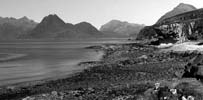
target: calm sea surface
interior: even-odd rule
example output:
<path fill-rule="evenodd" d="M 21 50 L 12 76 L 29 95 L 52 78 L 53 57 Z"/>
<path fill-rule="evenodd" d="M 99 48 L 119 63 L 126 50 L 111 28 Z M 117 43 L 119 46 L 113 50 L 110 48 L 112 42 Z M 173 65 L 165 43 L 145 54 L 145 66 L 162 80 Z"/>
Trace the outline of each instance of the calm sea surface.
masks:
<path fill-rule="evenodd" d="M 1 42 L 0 45 L 0 85 L 3 85 L 16 83 L 37 80 L 41 80 L 49 78 L 55 78 L 65 76 L 81 70 L 85 68 L 77 66 L 78 62 L 97 60 L 101 57 L 102 53 L 97 51 L 83 48 L 88 46 L 95 45 L 99 45 L 105 43 L 115 43 L 119 42 L 123 43 L 127 41 L 120 39 L 103 39 L 101 40 L 95 40 L 77 41 L 49 42 L 51 41 L 41 42 L 37 41 L 33 42 L 29 41 L 13 42 Z"/>

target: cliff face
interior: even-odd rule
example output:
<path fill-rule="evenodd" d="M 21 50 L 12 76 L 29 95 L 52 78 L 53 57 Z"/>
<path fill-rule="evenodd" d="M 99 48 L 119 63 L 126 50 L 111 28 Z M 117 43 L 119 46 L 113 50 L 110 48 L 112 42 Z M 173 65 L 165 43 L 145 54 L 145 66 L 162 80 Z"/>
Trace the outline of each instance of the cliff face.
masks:
<path fill-rule="evenodd" d="M 160 43 L 164 42 L 162 41 L 175 42 L 184 42 L 188 40 L 198 40 L 203 39 L 203 9 L 200 9 L 196 10 L 188 12 L 181 14 L 165 19 L 162 21 L 152 26 L 150 26 L 150 30 L 154 30 L 152 31 L 147 31 L 145 27 L 139 34 L 137 39 L 141 40 L 144 39 L 152 40 L 152 39 L 156 38 L 156 40 Z M 149 38 L 149 33 L 151 35 Z M 148 34 L 148 35 L 144 35 L 147 34 Z"/>
<path fill-rule="evenodd" d="M 166 34 L 171 35 L 169 34 L 174 34 L 176 35 L 174 39 L 175 39 L 179 42 L 184 42 L 188 40 L 199 40 L 203 38 L 203 19 L 199 19 L 197 20 L 184 22 L 180 22 L 168 24 L 164 24 L 157 27 L 153 27 L 156 28 L 158 30 L 160 30 L 162 34 Z"/>

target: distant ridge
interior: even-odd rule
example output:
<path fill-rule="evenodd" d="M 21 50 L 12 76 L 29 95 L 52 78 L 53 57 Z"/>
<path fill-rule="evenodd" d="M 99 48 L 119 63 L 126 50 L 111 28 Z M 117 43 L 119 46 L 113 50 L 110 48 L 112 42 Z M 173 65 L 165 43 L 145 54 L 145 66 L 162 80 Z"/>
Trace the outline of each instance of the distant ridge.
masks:
<path fill-rule="evenodd" d="M 34 21 L 29 19 L 25 16 L 23 17 L 18 19 L 14 18 L 10 17 L 12 18 L 5 17 L 7 18 L 0 17 L 0 40 L 11 40 L 19 38 L 20 36 L 26 34 L 34 28 L 35 28 L 38 23 L 34 22 Z"/>
<path fill-rule="evenodd" d="M 60 18 L 55 14 L 51 15 L 49 15 L 43 18 L 43 19 L 30 33 L 27 37 L 36 39 L 41 38 L 52 38 L 57 39 L 61 38 L 65 39 L 76 38 L 94 38 L 102 34 L 101 32 L 97 30 L 94 26 L 89 23 L 85 22 L 82 22 L 75 25 L 68 23 L 66 23 Z"/>
<path fill-rule="evenodd" d="M 144 25 L 125 22 L 124 22 L 117 20 L 113 20 L 107 23 L 101 27 L 100 31 L 91 24 L 87 22 L 81 22 L 74 25 L 74 24 L 64 22 L 58 15 L 54 14 L 49 14 L 51 15 L 46 16 L 42 19 L 40 23 L 37 23 L 32 20 L 31 20 L 25 16 L 21 18 L 18 19 L 10 17 L 11 18 L 5 17 L 7 18 L 0 17 L 0 40 L 19 40 L 29 39 L 27 40 L 38 39 L 79 39 L 98 38 L 120 38 L 134 36 L 144 27 Z"/>
<path fill-rule="evenodd" d="M 42 38 L 53 37 L 57 34 L 54 33 L 64 30 L 66 27 L 66 23 L 56 15 L 55 14 L 53 15 L 49 15 L 43 18 L 43 19 L 31 32 L 30 36 L 33 38 Z"/>
<path fill-rule="evenodd" d="M 32 21 L 34 20 L 29 19 L 25 16 L 23 17 L 18 19 L 11 17 L 10 18 L 8 17 L 2 18 L 4 17 L 0 17 L 0 25 L 7 24 L 8 24 L 18 27 L 33 28 L 39 23 Z"/>
<path fill-rule="evenodd" d="M 145 26 L 142 24 L 137 24 L 131 23 L 124 21 L 114 20 L 112 20 L 107 23 L 101 26 L 100 31 L 106 34 L 106 35 L 117 36 L 124 37 L 128 37 L 133 35 L 133 36 L 139 33 L 139 31 Z"/>
<path fill-rule="evenodd" d="M 82 32 L 86 34 L 93 35 L 101 35 L 102 33 L 97 30 L 94 26 L 87 22 L 80 22 L 82 23 L 75 24 L 76 29 L 81 31 Z"/>

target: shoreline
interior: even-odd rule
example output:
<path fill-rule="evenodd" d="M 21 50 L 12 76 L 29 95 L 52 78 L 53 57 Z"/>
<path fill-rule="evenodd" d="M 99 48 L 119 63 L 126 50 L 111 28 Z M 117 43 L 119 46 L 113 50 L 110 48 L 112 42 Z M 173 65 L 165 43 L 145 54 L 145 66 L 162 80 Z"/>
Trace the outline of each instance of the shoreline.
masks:
<path fill-rule="evenodd" d="M 83 69 L 74 70 L 74 71 L 68 74 L 59 76 L 52 78 L 50 77 L 42 79 L 30 81 L 19 82 L 17 83 L 13 83 L 5 85 L 0 85 L 0 89 L 8 87 L 18 87 L 31 86 L 44 83 L 51 81 L 56 81 L 62 79 L 69 78 L 76 75 L 86 69 L 87 68 L 83 68 Z M 82 61 L 76 64 L 77 67 L 81 67 L 83 66 L 79 64 L 90 62 L 95 62 L 96 62 L 101 60 L 104 54 L 103 50 L 102 49 L 98 49 L 85 47 L 84 49 L 90 49 L 95 50 L 93 51 L 99 53 L 99 56 L 98 54 L 95 61 L 94 60 L 90 61 Z M 0 61 L 1 63 L 1 58 Z M 90 47 L 92 47 L 91 45 Z"/>
<path fill-rule="evenodd" d="M 73 72 L 69 74 L 57 77 L 52 78 L 48 78 L 31 81 L 28 81 L 16 83 L 13 83 L 4 85 L 0 85 L 0 92 L 6 90 L 14 90 L 19 88 L 30 87 L 37 85 L 44 84 L 46 84 L 52 81 L 57 81 L 65 79 L 71 78 L 75 76 L 76 76 L 82 72 L 86 69 L 89 67 L 87 67 L 83 65 L 82 64 L 90 62 L 93 63 L 91 62 L 96 62 L 100 61 L 103 57 L 104 56 L 104 52 L 103 49 L 99 48 L 101 49 L 95 48 L 90 48 L 94 46 L 87 46 L 89 47 L 84 47 L 84 49 L 91 49 L 95 51 L 93 52 L 97 52 L 100 54 L 96 56 L 99 56 L 95 58 L 98 60 L 86 61 L 82 61 L 75 65 L 78 67 L 86 67 L 86 68 L 81 69 L 77 70 L 76 70 Z M 1 99 L 1 95 L 0 97 Z"/>
<path fill-rule="evenodd" d="M 176 73 L 183 71 L 188 58 L 183 56 L 178 53 L 160 53 L 158 49 L 154 47 L 135 43 L 129 43 L 125 44 L 113 44 L 105 45 L 103 49 L 104 53 L 103 57 L 100 61 L 96 61 L 82 62 L 78 65 L 81 65 L 87 67 L 82 71 L 70 77 L 62 79 L 52 80 L 44 83 L 38 84 L 31 86 L 24 86 L 24 87 L 4 90 L 0 90 L 0 99 L 19 100 L 28 96 L 31 98 L 36 98 L 36 100 L 44 98 L 45 99 L 57 98 L 62 97 L 69 100 L 73 100 L 81 98 L 85 100 L 100 99 L 110 100 L 112 99 L 126 97 L 135 99 L 139 97 L 143 97 L 147 91 L 153 87 L 154 83 L 159 82 L 170 87 L 177 87 L 175 86 L 169 86 L 173 83 L 181 82 L 186 79 L 181 79 L 180 75 Z M 190 81 L 194 83 L 198 81 L 196 81 Z"/>

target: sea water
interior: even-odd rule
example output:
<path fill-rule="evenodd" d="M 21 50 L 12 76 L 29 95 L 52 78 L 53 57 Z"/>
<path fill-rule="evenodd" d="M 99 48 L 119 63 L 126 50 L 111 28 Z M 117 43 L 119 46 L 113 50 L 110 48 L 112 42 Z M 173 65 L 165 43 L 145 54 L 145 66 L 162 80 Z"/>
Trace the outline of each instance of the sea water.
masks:
<path fill-rule="evenodd" d="M 5 42 L 1 42 L 0 45 L 0 85 L 14 84 L 17 83 L 29 81 L 40 80 L 51 78 L 54 78 L 66 76 L 82 70 L 85 68 L 77 65 L 79 62 L 90 61 L 98 60 L 101 58 L 102 52 L 84 48 L 88 46 L 99 45 L 106 43 L 114 43 L 123 42 L 123 39 L 104 39 L 102 40 L 89 40 L 81 41 L 83 40 L 77 41 L 44 41 L 46 42 L 38 41 L 25 41 Z"/>

